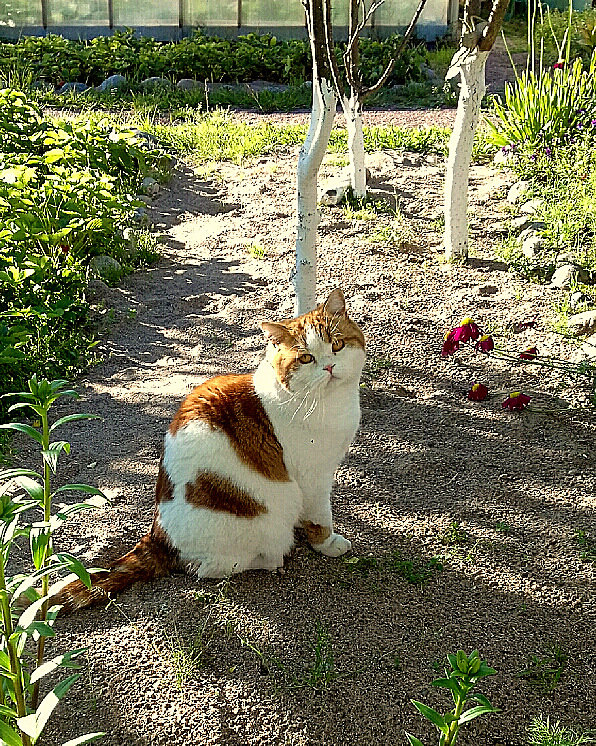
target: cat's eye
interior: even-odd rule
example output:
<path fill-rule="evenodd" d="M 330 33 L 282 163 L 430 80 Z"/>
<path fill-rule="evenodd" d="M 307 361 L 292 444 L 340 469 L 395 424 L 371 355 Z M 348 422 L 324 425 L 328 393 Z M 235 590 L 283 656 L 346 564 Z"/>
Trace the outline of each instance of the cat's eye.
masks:
<path fill-rule="evenodd" d="M 336 353 L 340 351 L 345 347 L 345 343 L 344 340 L 336 340 L 332 342 L 332 350 L 335 354 Z"/>
<path fill-rule="evenodd" d="M 313 362 L 314 360 L 314 356 L 310 354 L 306 353 L 301 355 L 297 358 L 299 362 L 303 364 L 307 364 Z"/>

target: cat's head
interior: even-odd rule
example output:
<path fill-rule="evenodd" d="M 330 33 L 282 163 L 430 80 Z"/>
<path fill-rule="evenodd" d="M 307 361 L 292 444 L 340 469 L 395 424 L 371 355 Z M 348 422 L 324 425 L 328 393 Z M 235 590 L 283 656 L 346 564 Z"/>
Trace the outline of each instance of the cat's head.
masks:
<path fill-rule="evenodd" d="M 365 339 L 358 325 L 348 317 L 343 293 L 339 288 L 332 291 L 327 300 L 308 313 L 293 319 L 276 322 L 262 322 L 261 326 L 268 341 L 267 358 L 276 372 L 277 379 L 283 387 L 292 392 L 316 389 L 358 381 L 365 359 Z"/>

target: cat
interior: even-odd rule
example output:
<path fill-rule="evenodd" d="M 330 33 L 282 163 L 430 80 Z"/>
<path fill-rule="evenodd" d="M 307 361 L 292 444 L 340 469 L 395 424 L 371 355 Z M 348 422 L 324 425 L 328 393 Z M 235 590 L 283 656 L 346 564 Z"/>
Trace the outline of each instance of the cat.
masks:
<path fill-rule="evenodd" d="M 361 329 L 348 317 L 343 292 L 337 288 L 316 309 L 291 320 L 260 323 L 267 342 L 266 354 L 253 374 L 216 376 L 196 387 L 182 403 L 167 431 L 155 489 L 155 509 L 152 527 L 131 552 L 115 562 L 110 569 L 93 573 L 91 591 L 80 580 L 69 583 L 51 602 L 62 604 L 62 613 L 108 601 L 108 596 L 126 589 L 135 582 L 164 576 L 177 569 L 190 568 L 201 578 L 221 578 L 248 570 L 278 570 L 294 544 L 294 528 L 301 525 L 312 548 L 323 555 L 338 557 L 352 548 L 349 540 L 334 531 L 330 499 L 334 473 L 360 426 L 359 382 L 365 358 L 365 341 Z"/>

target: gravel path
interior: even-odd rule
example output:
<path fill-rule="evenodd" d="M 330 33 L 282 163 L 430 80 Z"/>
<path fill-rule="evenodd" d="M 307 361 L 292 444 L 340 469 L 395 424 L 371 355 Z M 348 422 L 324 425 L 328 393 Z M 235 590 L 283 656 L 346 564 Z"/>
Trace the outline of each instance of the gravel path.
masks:
<path fill-rule="evenodd" d="M 442 168 L 419 157 L 405 166 L 394 152 L 369 157 L 374 186 L 384 190 L 393 210 L 368 221 L 354 219 L 339 208 L 325 208 L 320 229 L 319 296 L 340 285 L 367 337 L 368 361 L 362 382 L 362 427 L 337 477 L 334 500 L 337 528 L 353 542 L 352 562 L 315 556 L 300 536 L 283 574 L 247 573 L 221 585 L 180 575 L 133 587 L 106 609 L 86 611 L 60 621 L 52 652 L 85 645 L 89 648 L 81 679 L 57 712 L 47 743 L 59 743 L 89 730 L 106 730 L 105 746 L 388 744 L 405 743 L 404 729 L 431 743 L 436 736 L 409 701 L 413 697 L 445 711 L 448 699 L 430 684 L 451 651 L 477 649 L 498 672 L 482 689 L 502 713 L 473 721 L 461 734 L 461 745 L 522 746 L 532 713 L 542 713 L 583 728 L 596 723 L 593 683 L 596 674 L 594 564 L 581 560 L 580 531 L 596 537 L 594 416 L 503 412 L 501 402 L 507 389 L 522 389 L 548 408 L 580 395 L 573 381 L 463 352 L 448 359 L 439 355 L 443 334 L 468 314 L 499 335 L 507 348 L 522 351 L 531 344 L 566 357 L 573 353 L 549 327 L 558 291 L 518 281 L 492 254 L 507 213 L 500 198 L 510 178 L 484 167 L 472 168 L 470 209 L 473 259 L 467 267 L 446 266 L 439 259 Z M 214 373 L 252 370 L 263 346 L 256 322 L 286 316 L 293 305 L 288 279 L 293 259 L 295 152 L 239 166 L 223 165 L 206 181 L 184 166 L 154 203 L 151 216 L 164 238 L 162 259 L 150 269 L 131 275 L 120 289 L 101 289 L 96 308 L 106 323 L 101 349 L 104 359 L 79 385 L 84 400 L 57 412 L 92 411 L 104 419 L 71 426 L 72 455 L 60 479 L 96 483 L 113 498 L 110 506 L 67 526 L 56 542 L 88 563 L 103 566 L 130 548 L 151 523 L 153 490 L 163 435 L 179 402 L 195 384 Z M 494 393 L 486 403 L 470 403 L 464 395 L 473 380 L 484 380 Z M 557 650 L 567 656 L 558 685 L 549 690 L 548 666 Z M 514 335 L 513 324 L 536 317 L 536 327 Z M 425 583 L 412 585 L 412 562 L 426 571 Z M 537 655 L 533 682 L 518 676 Z M 338 172 L 337 157 L 325 162 L 325 176 Z"/>

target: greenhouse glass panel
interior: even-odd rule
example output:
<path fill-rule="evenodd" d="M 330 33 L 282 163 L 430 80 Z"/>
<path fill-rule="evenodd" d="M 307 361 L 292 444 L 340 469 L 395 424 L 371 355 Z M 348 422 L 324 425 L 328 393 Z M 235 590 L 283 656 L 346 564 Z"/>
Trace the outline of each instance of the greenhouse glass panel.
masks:
<path fill-rule="evenodd" d="M 300 0 L 287 0 L 287 2 L 280 2 L 280 0 L 242 0 L 242 26 L 270 27 L 278 26 L 283 27 L 291 26 L 303 27 L 305 22 L 304 8 Z"/>
<path fill-rule="evenodd" d="M 140 26 L 177 26 L 179 21 L 179 5 L 178 0 L 142 0 L 113 0 L 114 26 L 126 26 L 134 28 Z"/>
<path fill-rule="evenodd" d="M 418 6 L 418 0 L 387 0 L 375 13 L 375 26 L 400 26 L 407 27 L 411 20 Z M 447 4 L 442 0 L 428 0 L 420 17 L 419 24 L 437 24 L 446 25 L 447 21 Z"/>
<path fill-rule="evenodd" d="M 236 26 L 238 15 L 238 0 L 218 0 L 218 2 L 213 2 L 209 0 L 186 0 L 185 5 L 185 25 L 198 26 Z"/>
<path fill-rule="evenodd" d="M 47 0 L 48 26 L 68 26 L 73 25 L 90 26 L 88 25 L 97 26 L 108 25 L 108 5 L 107 0 Z"/>
<path fill-rule="evenodd" d="M 0 0 L 0 26 L 6 26 L 16 28 L 28 25 L 42 25 L 41 6 L 41 2 L 36 3 L 31 0 Z"/>

